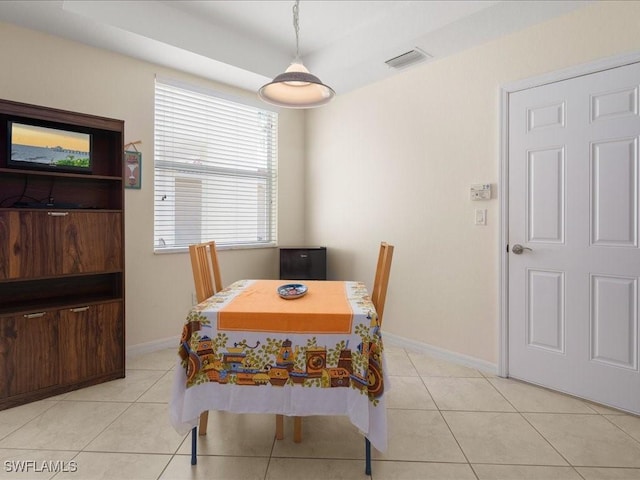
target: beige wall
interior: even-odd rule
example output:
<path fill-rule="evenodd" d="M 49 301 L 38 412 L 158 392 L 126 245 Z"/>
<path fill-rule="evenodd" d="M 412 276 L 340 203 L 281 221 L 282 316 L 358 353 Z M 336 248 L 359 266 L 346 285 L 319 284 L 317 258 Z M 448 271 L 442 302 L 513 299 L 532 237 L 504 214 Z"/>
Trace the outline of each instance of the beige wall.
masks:
<path fill-rule="evenodd" d="M 499 194 L 486 203 L 469 201 L 469 184 L 490 182 L 496 189 L 499 178 L 499 88 L 506 83 L 617 54 L 640 50 L 640 2 L 603 2 L 448 58 L 414 67 L 391 78 L 346 95 L 338 96 L 333 104 L 307 115 L 307 242 L 329 246 L 329 270 L 332 278 L 363 280 L 371 287 L 379 241 L 385 240 L 396 245 L 385 315 L 385 330 L 397 336 L 495 364 L 498 356 L 499 310 Z M 488 226 L 474 226 L 474 208 L 488 208 Z"/>
<path fill-rule="evenodd" d="M 193 287 L 188 254 L 153 255 L 153 143 L 154 75 L 190 81 L 233 94 L 255 97 L 255 93 L 244 92 L 123 56 L 10 25 L 0 23 L 0 98 L 121 119 L 125 120 L 125 143 L 142 140 L 142 190 L 127 190 L 125 194 L 126 272 L 126 331 L 128 347 L 178 336 L 185 316 L 191 304 Z M 279 144 L 280 177 L 279 224 L 280 241 L 285 244 L 298 244 L 304 241 L 304 161 L 304 113 L 299 111 L 283 111 L 280 115 Z M 219 255 L 224 283 L 228 283 L 241 278 L 277 278 L 277 249 L 262 249 L 223 251 Z"/>
<path fill-rule="evenodd" d="M 321 244 L 329 247 L 329 269 L 331 278 L 364 280 L 371 286 L 379 241 L 386 240 L 397 245 L 385 318 L 385 330 L 398 336 L 493 363 L 497 361 L 498 317 L 498 200 L 471 202 L 467 196 L 470 183 L 497 183 L 499 174 L 499 87 L 505 83 L 624 52 L 640 50 L 640 2 L 604 2 L 449 58 L 413 68 L 382 82 L 337 97 L 332 105 L 308 112 L 282 111 L 280 118 L 280 178 L 279 226 L 281 244 Z M 127 141 L 142 140 L 143 166 L 142 190 L 126 190 L 127 346 L 136 346 L 176 336 L 191 302 L 192 282 L 187 254 L 153 255 L 153 82 L 155 74 L 194 82 L 239 95 L 254 95 L 126 57 L 5 24 L 0 24 L 0 98 L 125 119 Z M 245 277 L 276 277 L 278 252 L 274 249 L 221 251 L 220 258 L 224 283 Z M 488 226 L 473 226 L 473 209 L 488 208 Z"/>

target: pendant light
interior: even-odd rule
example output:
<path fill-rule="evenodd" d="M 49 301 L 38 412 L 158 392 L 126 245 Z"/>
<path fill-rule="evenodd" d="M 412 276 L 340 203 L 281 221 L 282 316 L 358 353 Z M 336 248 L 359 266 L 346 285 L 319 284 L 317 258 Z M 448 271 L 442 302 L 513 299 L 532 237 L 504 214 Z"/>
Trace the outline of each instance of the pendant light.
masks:
<path fill-rule="evenodd" d="M 335 96 L 335 92 L 330 87 L 323 84 L 319 78 L 309 72 L 302 62 L 299 56 L 299 25 L 298 21 L 299 5 L 299 0 L 296 0 L 293 10 L 293 21 L 296 38 L 296 56 L 285 72 L 276 76 L 273 81 L 261 87 L 258 93 L 262 100 L 273 105 L 289 108 L 296 108 L 300 109 L 317 107 L 327 104 Z"/>

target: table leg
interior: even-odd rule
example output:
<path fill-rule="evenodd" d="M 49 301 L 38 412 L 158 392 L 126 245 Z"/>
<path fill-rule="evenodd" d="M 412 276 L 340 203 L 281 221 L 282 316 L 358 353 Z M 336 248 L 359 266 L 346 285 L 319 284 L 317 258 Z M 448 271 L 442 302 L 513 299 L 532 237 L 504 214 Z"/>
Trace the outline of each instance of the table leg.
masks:
<path fill-rule="evenodd" d="M 294 416 L 294 442 L 297 443 L 301 443 L 302 441 L 302 418 L 298 416 Z"/>
<path fill-rule="evenodd" d="M 192 432 L 192 438 L 191 459 L 191 465 L 196 465 L 197 463 L 197 427 L 193 427 Z"/>
<path fill-rule="evenodd" d="M 284 437 L 284 416 L 280 414 L 276 414 L 276 439 L 281 441 Z"/>
<path fill-rule="evenodd" d="M 371 445 L 369 440 L 365 436 L 365 458 L 366 456 L 365 465 L 365 474 L 367 475 L 371 475 Z"/>

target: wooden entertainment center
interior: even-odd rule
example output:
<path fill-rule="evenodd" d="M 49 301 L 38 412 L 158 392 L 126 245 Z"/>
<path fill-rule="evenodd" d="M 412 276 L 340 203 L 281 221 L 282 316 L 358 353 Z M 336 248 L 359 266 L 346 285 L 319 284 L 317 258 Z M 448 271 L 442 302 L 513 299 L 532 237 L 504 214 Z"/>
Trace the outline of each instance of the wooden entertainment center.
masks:
<path fill-rule="evenodd" d="M 124 216 L 123 163 L 124 121 L 4 100 L 0 100 L 0 410 L 124 376 Z M 90 139 L 90 167 L 85 171 L 42 167 L 22 168 L 11 161 L 10 125 L 15 122 L 80 134 Z"/>

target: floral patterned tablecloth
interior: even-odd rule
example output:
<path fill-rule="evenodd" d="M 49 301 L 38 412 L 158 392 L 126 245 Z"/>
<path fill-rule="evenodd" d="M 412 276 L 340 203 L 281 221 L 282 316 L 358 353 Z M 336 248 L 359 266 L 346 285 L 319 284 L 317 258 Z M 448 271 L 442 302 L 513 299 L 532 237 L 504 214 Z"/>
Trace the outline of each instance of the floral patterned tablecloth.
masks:
<path fill-rule="evenodd" d="M 383 344 L 375 310 L 364 283 L 358 282 L 327 282 L 305 281 L 309 292 L 299 299 L 281 299 L 276 288 L 286 282 L 279 280 L 240 280 L 190 310 L 184 325 L 179 347 L 179 366 L 175 374 L 170 405 L 171 423 L 179 433 L 186 433 L 197 424 L 200 413 L 206 410 L 220 410 L 241 413 L 269 413 L 300 416 L 319 415 L 346 415 L 379 451 L 385 451 L 387 444 L 386 412 L 384 391 L 389 385 L 384 369 Z M 247 310 L 246 323 L 242 317 L 242 310 Z"/>

